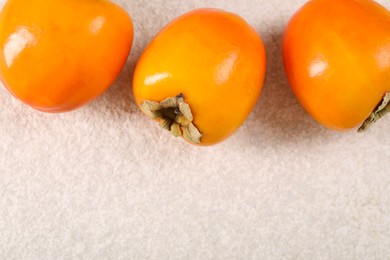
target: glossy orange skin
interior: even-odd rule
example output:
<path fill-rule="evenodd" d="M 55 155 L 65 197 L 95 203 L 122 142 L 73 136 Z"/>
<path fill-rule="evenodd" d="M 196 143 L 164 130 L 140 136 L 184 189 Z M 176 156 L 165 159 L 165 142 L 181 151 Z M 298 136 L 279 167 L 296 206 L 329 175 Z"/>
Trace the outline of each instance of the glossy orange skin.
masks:
<path fill-rule="evenodd" d="M 307 112 L 319 122 L 329 128 L 339 130 L 347 130 L 359 126 L 370 114 L 382 99 L 386 92 L 390 91 L 390 12 L 373 1 L 365 0 L 311 0 L 294 15 L 286 29 L 283 41 L 283 56 L 286 73 L 293 91 L 300 102 Z"/>
<path fill-rule="evenodd" d="M 119 74 L 127 59 L 131 48 L 133 36 L 133 28 L 131 20 L 127 13 L 117 5 L 105 0 L 8 0 L 0 16 L 0 76 L 3 83 L 14 96 L 34 108 L 46 112 L 63 112 L 75 109 L 94 99 L 105 91 L 113 82 Z"/>
<path fill-rule="evenodd" d="M 159 102 L 169 97 L 173 97 L 181 93 L 185 95 L 185 101 L 190 105 L 194 118 L 194 123 L 203 135 L 200 145 L 211 145 L 222 141 L 235 132 L 244 121 L 253 108 L 261 92 L 264 79 L 266 62 L 264 45 L 255 30 L 248 25 L 243 19 L 232 13 L 214 9 L 199 9 L 186 14 L 176 19 L 162 30 L 150 44 L 141 57 L 136 67 L 133 88 L 137 104 L 139 105 L 146 100 Z"/>

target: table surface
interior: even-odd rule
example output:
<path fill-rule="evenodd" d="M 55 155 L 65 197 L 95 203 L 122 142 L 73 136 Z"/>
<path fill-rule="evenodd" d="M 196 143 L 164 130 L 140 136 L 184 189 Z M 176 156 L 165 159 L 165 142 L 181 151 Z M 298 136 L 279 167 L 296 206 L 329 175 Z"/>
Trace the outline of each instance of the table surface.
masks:
<path fill-rule="evenodd" d="M 297 102 L 289 88 L 283 70 L 281 55 L 281 36 L 288 19 L 306 1 L 302 0 L 214 0 L 161 1 L 122 0 L 117 2 L 131 13 L 135 28 L 135 40 L 129 61 L 118 79 L 111 88 L 95 101 L 76 111 L 64 114 L 46 114 L 35 111 L 17 101 L 1 86 L 0 95 L 0 259 L 388 259 L 390 255 L 390 139 L 388 135 L 390 117 L 383 119 L 364 135 L 353 132 L 336 132 L 325 129 L 308 116 Z M 216 146 L 205 148 L 194 147 L 165 133 L 152 121 L 143 116 L 135 104 L 130 84 L 135 64 L 143 49 L 163 26 L 182 13 L 200 7 L 216 7 L 232 11 L 242 16 L 256 29 L 263 39 L 267 50 L 268 62 L 266 80 L 261 98 L 246 122 L 230 139 Z M 390 1 L 377 1 L 390 9 Z"/>

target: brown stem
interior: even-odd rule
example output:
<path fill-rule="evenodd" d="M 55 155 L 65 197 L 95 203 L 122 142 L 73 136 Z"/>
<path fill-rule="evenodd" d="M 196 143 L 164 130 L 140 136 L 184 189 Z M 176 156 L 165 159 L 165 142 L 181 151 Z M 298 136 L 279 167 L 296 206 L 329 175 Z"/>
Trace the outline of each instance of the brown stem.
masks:
<path fill-rule="evenodd" d="M 181 136 L 191 143 L 200 144 L 202 135 L 193 123 L 193 116 L 190 107 L 184 100 L 184 94 L 180 94 L 175 97 L 168 98 L 160 102 L 152 101 L 145 101 L 141 104 L 141 108 L 147 116 L 153 119 L 156 119 L 160 121 L 160 126 L 165 129 L 171 132 L 175 137 Z"/>

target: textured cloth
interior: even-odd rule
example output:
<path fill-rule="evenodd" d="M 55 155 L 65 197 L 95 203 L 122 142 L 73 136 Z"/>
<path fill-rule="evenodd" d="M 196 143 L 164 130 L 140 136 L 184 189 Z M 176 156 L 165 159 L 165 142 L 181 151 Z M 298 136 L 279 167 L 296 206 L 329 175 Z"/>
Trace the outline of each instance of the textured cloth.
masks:
<path fill-rule="evenodd" d="M 128 10 L 134 20 L 135 40 L 129 60 L 121 75 L 112 87 L 99 98 L 81 109 L 65 114 L 46 114 L 35 111 L 13 98 L 4 87 L 0 87 L 0 259 L 390 259 L 390 116 L 382 120 L 366 133 L 336 132 L 323 128 L 307 115 L 296 100 L 288 86 L 283 69 L 281 54 L 281 36 L 288 19 L 306 1 L 302 0 L 189 0 L 185 1 L 175 0 L 122 0 L 117 2 Z M 217 7 L 237 13 L 246 19 L 260 34 L 266 46 L 268 59 L 266 80 L 261 98 L 245 123 L 230 139 L 216 146 L 205 148 L 192 146 L 160 129 L 156 123 L 143 116 L 135 104 L 131 88 L 132 75 L 136 62 L 144 48 L 162 27 L 178 15 L 198 7 Z M 390 8 L 389 0 L 379 0 L 380 3 Z"/>

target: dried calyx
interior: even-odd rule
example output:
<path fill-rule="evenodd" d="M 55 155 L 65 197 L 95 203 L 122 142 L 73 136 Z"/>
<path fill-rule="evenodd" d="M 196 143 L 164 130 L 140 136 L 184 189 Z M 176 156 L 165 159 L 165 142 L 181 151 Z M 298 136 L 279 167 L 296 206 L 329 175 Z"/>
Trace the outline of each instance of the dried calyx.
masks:
<path fill-rule="evenodd" d="M 153 119 L 158 119 L 160 122 L 160 126 L 169 131 L 175 136 L 178 137 L 182 136 L 184 138 L 188 141 L 195 144 L 200 144 L 202 135 L 193 123 L 193 116 L 189 105 L 185 103 L 183 94 L 180 94 L 175 97 L 168 98 L 159 103 L 155 101 L 144 101 L 141 105 L 142 109 L 146 115 Z"/>
<path fill-rule="evenodd" d="M 365 121 L 362 125 L 358 130 L 358 132 L 364 132 L 373 124 L 383 117 L 389 112 L 390 112 L 390 92 L 388 93 L 386 93 L 386 94 L 376 108 L 371 114 Z"/>

